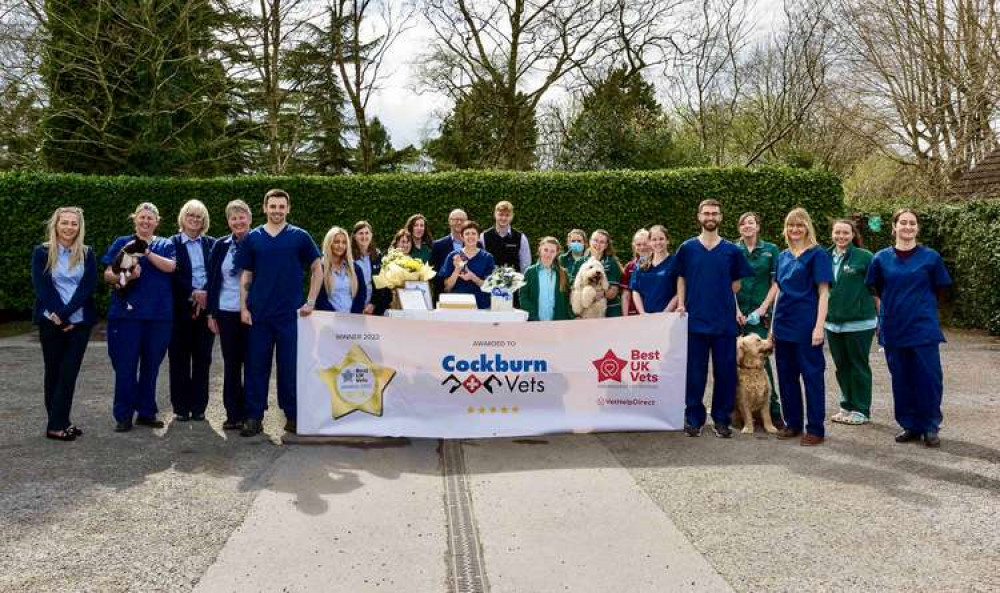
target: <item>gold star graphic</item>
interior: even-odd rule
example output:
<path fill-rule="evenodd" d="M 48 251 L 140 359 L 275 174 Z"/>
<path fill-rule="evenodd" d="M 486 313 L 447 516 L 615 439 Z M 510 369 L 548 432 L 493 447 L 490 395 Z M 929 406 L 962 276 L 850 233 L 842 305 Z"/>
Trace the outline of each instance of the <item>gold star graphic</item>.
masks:
<path fill-rule="evenodd" d="M 331 393 L 332 415 L 335 420 L 359 410 L 377 417 L 383 415 L 383 397 L 384 391 L 395 375 L 395 370 L 378 364 L 371 360 L 361 347 L 355 344 L 350 349 L 340 364 L 318 371 L 319 376 Z"/>

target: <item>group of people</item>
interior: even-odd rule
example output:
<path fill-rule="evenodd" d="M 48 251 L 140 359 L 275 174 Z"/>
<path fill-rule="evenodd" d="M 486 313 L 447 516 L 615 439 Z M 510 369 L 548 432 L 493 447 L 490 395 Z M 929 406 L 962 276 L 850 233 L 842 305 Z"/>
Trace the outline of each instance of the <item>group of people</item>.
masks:
<path fill-rule="evenodd" d="M 605 230 L 570 230 L 565 251 L 554 236 L 539 239 L 534 264 L 527 235 L 512 228 L 513 204 L 502 200 L 494 209 L 495 225 L 484 231 L 459 208 L 448 214 L 449 234 L 434 241 L 426 217 L 415 213 L 393 237 L 390 247 L 430 264 L 436 271 L 434 291 L 474 293 L 480 308 L 489 308 L 489 296 L 480 286 L 497 266 L 509 266 L 524 274 L 526 284 L 517 295 L 531 322 L 574 319 L 569 297 L 576 274 L 591 259 L 602 266 L 609 284 L 603 292 L 608 317 L 675 311 L 688 316 L 688 340 L 685 433 L 700 437 L 708 416 L 703 402 L 710 360 L 714 379 L 711 412 L 715 435 L 729 439 L 737 384 L 736 338 L 753 332 L 773 344 L 777 381 L 769 366 L 772 417 L 783 422 L 778 439 L 797 439 L 805 447 L 822 443 L 825 436 L 824 342 L 829 344 L 841 393 L 840 409 L 830 420 L 850 425 L 862 425 L 870 420 L 872 380 L 868 354 L 875 334 L 884 348 L 892 382 L 899 442 L 923 440 L 928 447 L 938 447 L 943 385 L 938 349 L 944 339 L 938 323 L 937 298 L 952 282 L 938 253 L 916 242 L 920 224 L 913 210 L 899 210 L 892 219 L 895 245 L 874 254 L 864 249 L 853 222 L 844 218 L 833 222 L 830 248 L 820 247 L 812 220 L 803 208 L 792 209 L 784 220 L 785 250 L 760 238 L 761 216 L 749 212 L 739 216 L 739 241 L 721 238 L 722 204 L 709 198 L 697 206 L 700 234 L 683 242 L 674 254 L 667 228 L 658 224 L 634 233 L 631 258 L 623 267 Z M 392 293 L 373 284 L 381 269 L 382 252 L 373 245 L 374 230 L 367 221 L 329 229 L 319 247 L 305 230 L 286 222 L 292 204 L 288 192 L 274 188 L 263 197 L 264 224 L 251 229 L 252 209 L 242 200 L 231 200 L 224 211 L 230 233 L 218 239 L 208 236 L 210 214 L 200 200 L 187 201 L 178 213 L 179 232 L 170 238 L 155 235 L 161 221 L 157 206 L 145 201 L 131 214 L 135 233 L 115 239 L 102 258 L 106 283 L 121 285 L 122 275 L 113 264 L 122 248 L 138 239 L 146 246 L 124 289 L 114 291 L 108 315 L 108 350 L 115 376 L 113 413 L 119 433 L 136 426 L 162 427 L 154 395 L 160 363 L 169 350 L 170 392 L 175 422 L 204 421 L 208 398 L 208 381 L 215 336 L 219 336 L 224 366 L 223 401 L 227 416 L 222 428 L 250 437 L 261 433 L 273 358 L 277 371 L 277 401 L 286 418 L 285 431 L 296 432 L 296 318 L 320 310 L 381 316 L 391 303 Z M 34 312 L 44 355 L 47 438 L 71 442 L 83 433 L 69 418 L 75 383 L 96 315 L 97 262 L 93 250 L 84 244 L 84 218 L 80 208 L 58 208 L 49 219 L 48 241 L 36 247 L 33 258 Z M 309 270 L 306 298 L 301 293 Z"/>

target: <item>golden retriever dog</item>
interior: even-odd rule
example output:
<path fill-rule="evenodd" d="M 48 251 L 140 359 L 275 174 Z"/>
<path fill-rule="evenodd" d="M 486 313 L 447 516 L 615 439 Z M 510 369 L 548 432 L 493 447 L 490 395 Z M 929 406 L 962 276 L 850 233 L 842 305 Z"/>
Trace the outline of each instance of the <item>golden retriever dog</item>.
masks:
<path fill-rule="evenodd" d="M 771 434 L 778 433 L 772 421 L 769 407 L 770 387 L 764 365 L 769 352 L 773 349 L 773 344 L 768 340 L 761 339 L 758 335 L 752 334 L 737 338 L 738 385 L 733 420 L 737 425 L 742 420 L 744 434 L 754 434 L 754 413 L 758 414 L 766 431 Z"/>
<path fill-rule="evenodd" d="M 570 298 L 573 312 L 581 318 L 604 318 L 607 306 L 605 294 L 609 287 L 608 281 L 602 264 L 594 259 L 588 259 L 582 266 L 574 280 Z"/>

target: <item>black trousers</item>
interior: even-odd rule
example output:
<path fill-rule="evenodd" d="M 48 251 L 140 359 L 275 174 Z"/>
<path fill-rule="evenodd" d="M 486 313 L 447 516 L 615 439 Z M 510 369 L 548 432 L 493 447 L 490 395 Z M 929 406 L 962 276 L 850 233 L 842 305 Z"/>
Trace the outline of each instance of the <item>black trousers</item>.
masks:
<path fill-rule="evenodd" d="M 248 327 L 241 322 L 239 313 L 233 312 L 220 311 L 215 317 L 218 326 L 220 342 L 224 364 L 224 376 L 223 399 L 228 421 L 237 422 L 246 420 L 246 401 L 244 387 L 244 367 L 247 355 L 248 335 Z"/>
<path fill-rule="evenodd" d="M 91 327 L 87 325 L 78 325 L 68 332 L 51 323 L 43 320 L 39 327 L 39 331 L 44 363 L 44 402 L 48 416 L 47 431 L 61 431 L 71 425 L 70 415 L 77 378 L 90 336 Z"/>
<path fill-rule="evenodd" d="M 209 376 L 214 340 L 214 334 L 207 328 L 207 316 L 203 313 L 193 320 L 190 313 L 175 310 L 169 353 L 170 397 L 174 413 L 183 416 L 204 414 L 209 401 Z"/>

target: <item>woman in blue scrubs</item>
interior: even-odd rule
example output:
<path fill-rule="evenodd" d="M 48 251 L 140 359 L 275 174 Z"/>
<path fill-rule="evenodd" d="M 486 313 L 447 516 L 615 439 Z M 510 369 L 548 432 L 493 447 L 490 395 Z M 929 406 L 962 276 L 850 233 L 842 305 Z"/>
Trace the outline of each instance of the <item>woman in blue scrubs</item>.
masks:
<path fill-rule="evenodd" d="M 896 420 L 903 430 L 895 436 L 896 443 L 915 442 L 922 439 L 927 447 L 940 448 L 939 428 L 942 420 L 941 404 L 943 392 L 943 378 L 938 345 L 945 341 L 939 325 L 937 299 L 952 281 L 941 257 L 936 251 L 917 243 L 919 224 L 916 214 L 911 209 L 901 209 L 893 217 L 894 246 L 878 251 L 868 269 L 866 283 L 874 289 L 880 301 L 878 339 L 884 350 L 891 377 Z"/>
<path fill-rule="evenodd" d="M 113 414 L 116 421 L 115 432 L 129 432 L 135 424 L 161 429 L 165 424 L 158 419 L 155 389 L 159 368 L 166 354 L 171 337 L 173 311 L 171 275 L 176 267 L 174 245 L 169 239 L 153 235 L 160 221 L 159 211 L 153 203 L 145 202 L 138 205 L 131 217 L 134 224 L 135 234 L 116 238 L 101 260 L 107 267 L 103 276 L 110 285 L 119 281 L 111 266 L 119 251 L 135 237 L 146 241 L 149 247 L 135 270 L 135 279 L 131 281 L 127 292 L 114 291 L 108 315 L 107 334 L 108 351 L 115 374 L 115 384 Z"/>
<path fill-rule="evenodd" d="M 216 241 L 209 257 L 208 270 L 208 328 L 215 334 L 219 336 L 224 365 L 223 402 L 226 412 L 226 419 L 223 424 L 223 430 L 240 430 L 246 418 L 246 400 L 244 388 L 244 365 L 247 357 L 248 327 L 240 321 L 240 270 L 234 264 L 240 243 L 248 234 L 252 217 L 250 207 L 243 200 L 234 200 L 227 204 L 225 212 L 231 234 Z"/>
<path fill-rule="evenodd" d="M 676 285 L 677 279 L 675 259 L 669 252 L 669 236 L 665 227 L 661 225 L 653 225 L 648 232 L 648 244 L 652 253 L 638 265 L 632 278 L 630 291 L 638 314 L 657 313 L 671 310 L 670 306 L 676 304 Z"/>
<path fill-rule="evenodd" d="M 79 371 L 96 317 L 96 311 L 93 298 L 97 279 L 96 258 L 92 249 L 84 243 L 84 222 L 82 209 L 64 206 L 55 210 L 48 223 L 48 241 L 36 247 L 33 254 L 32 279 L 36 297 L 33 320 L 38 327 L 44 363 L 44 399 L 48 420 L 45 437 L 53 440 L 72 441 L 84 433 L 70 421 L 71 407 Z"/>
<path fill-rule="evenodd" d="M 383 253 L 373 245 L 374 231 L 369 222 L 363 220 L 355 223 L 352 232 L 352 250 L 356 261 L 362 269 L 365 288 L 366 302 L 363 313 L 368 314 L 382 316 L 391 303 L 392 295 L 390 289 L 378 289 L 374 287 L 373 278 L 381 272 Z"/>
<path fill-rule="evenodd" d="M 467 221 L 462 228 L 463 249 L 453 251 L 445 260 L 439 273 L 444 280 L 444 292 L 462 293 L 474 295 L 479 309 L 489 309 L 491 304 L 491 295 L 481 290 L 482 283 L 494 270 L 496 266 L 494 258 L 484 249 L 479 247 L 480 226 L 473 221 Z"/>
<path fill-rule="evenodd" d="M 316 303 L 316 310 L 360 314 L 364 312 L 367 291 L 361 266 L 353 258 L 351 251 L 349 234 L 343 228 L 334 226 L 327 232 L 322 243 L 322 258 L 323 280 Z"/>
<path fill-rule="evenodd" d="M 818 245 L 814 228 L 809 214 L 803 208 L 795 208 L 785 218 L 784 235 L 788 248 L 779 254 L 776 277 L 778 292 L 772 327 L 781 403 L 785 426 L 778 434 L 779 439 L 799 438 L 802 446 L 820 445 L 825 439 L 824 326 L 827 314 L 829 287 L 833 279 L 832 260 L 828 252 Z M 803 399 L 800 378 L 805 387 L 805 406 L 806 424 L 803 428 Z"/>

